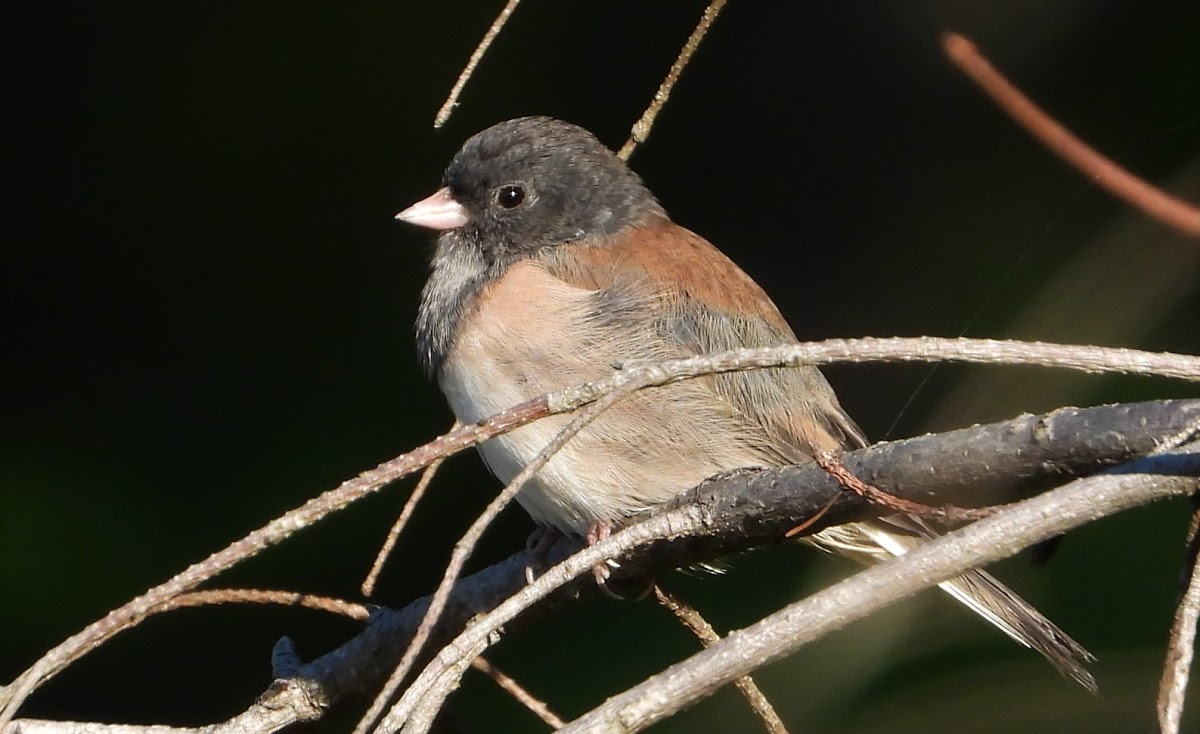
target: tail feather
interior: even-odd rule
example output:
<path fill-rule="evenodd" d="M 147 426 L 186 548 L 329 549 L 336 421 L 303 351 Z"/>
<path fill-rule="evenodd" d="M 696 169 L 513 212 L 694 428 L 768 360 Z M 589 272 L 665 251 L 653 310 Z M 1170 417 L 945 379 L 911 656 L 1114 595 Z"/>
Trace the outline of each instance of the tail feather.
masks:
<path fill-rule="evenodd" d="M 986 572 L 972 571 L 964 575 L 940 584 L 940 588 L 988 621 L 1019 643 L 1040 653 L 1063 674 L 1094 693 L 1098 690 L 1096 681 L 1085 666 L 1096 659 L 1091 653 L 1033 607 Z M 901 556 L 936 535 L 926 524 L 914 517 L 897 517 L 832 527 L 805 539 L 823 550 L 843 555 L 863 564 L 873 564 L 895 556 Z"/>

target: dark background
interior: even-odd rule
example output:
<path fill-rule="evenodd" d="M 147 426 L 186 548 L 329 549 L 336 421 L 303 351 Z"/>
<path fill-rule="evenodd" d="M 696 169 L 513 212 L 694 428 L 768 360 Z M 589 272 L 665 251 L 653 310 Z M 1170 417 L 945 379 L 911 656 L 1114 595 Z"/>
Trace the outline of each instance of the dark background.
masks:
<path fill-rule="evenodd" d="M 432 131 L 431 118 L 501 2 L 489 2 L 20 3 L 6 10 L 4 71 L 3 394 L 0 458 L 0 680 L 9 680 L 44 651 L 106 611 L 318 492 L 435 436 L 451 423 L 446 408 L 416 367 L 411 328 L 429 247 L 426 234 L 393 222 L 393 213 L 435 189 L 442 168 L 464 138 L 495 121 L 532 112 L 567 117 L 619 147 L 700 14 L 702 2 L 524 3 L 493 47 L 446 129 Z M 1024 89 L 1095 146 L 1164 188 L 1200 202 L 1200 7 L 1194 3 L 1086 2 L 734 3 L 726 8 L 633 164 L 677 220 L 719 244 L 768 289 L 802 338 L 933 334 L 1031 338 L 1200 353 L 1200 248 L 1108 197 L 1017 129 L 942 58 L 938 33 L 950 27 L 968 34 Z M 1072 535 L 1046 570 L 1015 558 L 996 571 L 1099 656 L 1100 697 L 1088 697 L 1040 660 L 932 592 L 820 642 L 758 676 L 795 732 L 1127 732 L 1148 730 L 1178 569 L 1187 506 L 1174 502 L 1098 523 Z M 269 683 L 269 648 L 285 633 L 311 658 L 354 633 L 356 625 L 305 611 L 220 607 L 159 616 L 86 658 L 31 699 L 27 716 L 184 724 L 214 722 L 241 710 Z M 847 407 L 873 438 L 898 437 L 1067 405 L 1200 394 L 1196 387 L 1158 380 L 1091 377 L 1032 369 L 940 368 L 889 432 L 926 369 L 872 364 L 828 370 Z M 696 643 L 651 602 L 594 603 L 504 641 L 488 656 L 569 718 L 693 651 Z M 339 515 L 219 581 L 357 597 L 357 586 L 409 485 Z M 850 565 L 793 545 L 742 556 L 724 577 L 666 579 L 724 630 L 744 625 L 852 571 Z M 376 601 L 398 606 L 432 589 L 452 543 L 498 487 L 471 455 L 445 469 L 385 576 Z M 545 729 L 487 682 L 470 673 L 452 705 L 470 731 Z M 658 731 L 752 731 L 757 726 L 736 694 L 724 691 Z M 521 546 L 532 525 L 514 508 L 476 554 L 481 565 Z"/>

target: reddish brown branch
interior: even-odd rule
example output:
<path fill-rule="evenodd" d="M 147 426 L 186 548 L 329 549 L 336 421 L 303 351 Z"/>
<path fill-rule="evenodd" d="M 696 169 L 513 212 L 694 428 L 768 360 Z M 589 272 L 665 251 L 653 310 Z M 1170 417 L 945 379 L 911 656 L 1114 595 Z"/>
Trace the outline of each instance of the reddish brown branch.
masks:
<path fill-rule="evenodd" d="M 961 508 L 950 505 L 935 507 L 895 496 L 865 482 L 853 474 L 841 461 L 839 456 L 831 452 L 818 452 L 814 459 L 819 466 L 838 482 L 841 487 L 872 503 L 898 513 L 905 513 L 926 517 L 935 517 L 954 522 L 962 522 L 976 520 L 991 516 L 1003 508 L 998 506 L 985 508 Z M 812 522 L 811 520 L 789 532 L 789 537 Z"/>
<path fill-rule="evenodd" d="M 1082 141 L 1040 109 L 987 61 L 979 52 L 973 43 L 957 33 L 948 32 L 943 35 L 943 46 L 950 59 L 991 97 L 1006 113 L 1049 148 L 1116 196 L 1141 209 L 1153 218 L 1190 236 L 1200 237 L 1200 209 L 1162 191 L 1127 171 Z"/>

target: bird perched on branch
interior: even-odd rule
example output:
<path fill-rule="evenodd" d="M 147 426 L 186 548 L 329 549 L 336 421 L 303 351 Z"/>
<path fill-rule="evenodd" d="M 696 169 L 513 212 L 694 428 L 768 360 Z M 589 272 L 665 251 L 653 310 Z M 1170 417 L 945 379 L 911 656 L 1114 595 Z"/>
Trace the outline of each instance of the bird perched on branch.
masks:
<path fill-rule="evenodd" d="M 738 348 L 796 343 L 797 339 L 776 306 L 756 282 L 704 238 L 673 222 L 636 173 L 585 129 L 543 116 L 500 122 L 468 139 L 445 170 L 439 191 L 399 213 L 398 219 L 439 232 L 416 324 L 420 361 L 440 386 L 460 423 L 472 423 L 539 395 L 607 376 L 617 363 L 673 359 Z M 866 446 L 863 433 L 845 412 L 819 369 L 809 366 L 711 375 L 640 391 L 603 412 L 549 460 L 516 497 L 538 524 L 589 538 L 720 473 L 742 467 L 775 467 L 808 461 L 818 453 Z M 1041 652 L 1063 673 L 1094 691 L 1096 683 L 1083 665 L 1092 659 L 1088 652 L 1028 604 L 984 572 L 972 572 L 941 587 L 1022 644 Z M 818 547 L 868 564 L 901 554 L 934 536 L 917 518 L 901 516 L 828 528 L 805 539 Z M 507 483 L 566 425 L 570 416 L 553 416 L 484 442 L 479 448 L 489 468 Z"/>

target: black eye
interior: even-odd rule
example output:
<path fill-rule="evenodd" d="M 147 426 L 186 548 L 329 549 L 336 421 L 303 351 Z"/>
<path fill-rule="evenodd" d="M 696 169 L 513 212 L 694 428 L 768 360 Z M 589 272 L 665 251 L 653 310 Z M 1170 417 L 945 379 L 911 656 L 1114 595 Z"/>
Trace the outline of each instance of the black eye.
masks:
<path fill-rule="evenodd" d="M 496 202 L 501 206 L 507 209 L 511 209 L 517 207 L 525 200 L 526 194 L 525 190 L 522 186 L 513 184 L 507 184 L 498 188 L 496 192 Z"/>

